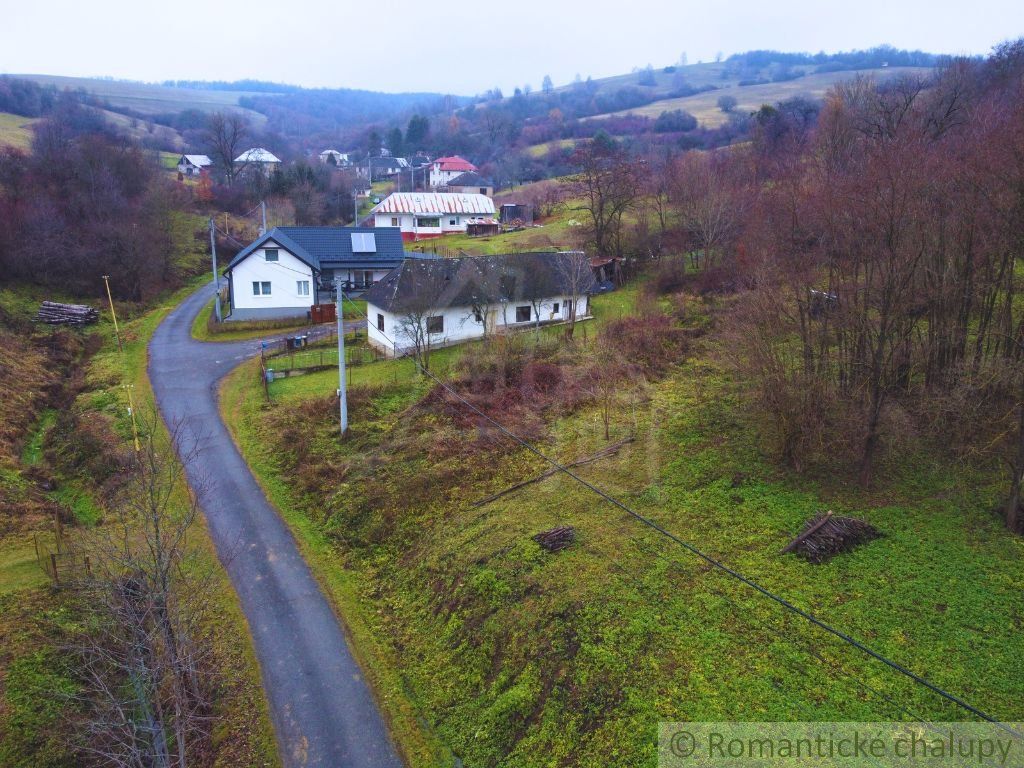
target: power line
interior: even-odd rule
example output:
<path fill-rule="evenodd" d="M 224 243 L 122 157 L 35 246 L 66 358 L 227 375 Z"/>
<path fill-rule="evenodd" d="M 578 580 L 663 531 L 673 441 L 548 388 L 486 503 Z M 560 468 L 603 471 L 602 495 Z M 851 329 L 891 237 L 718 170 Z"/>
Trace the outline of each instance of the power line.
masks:
<path fill-rule="evenodd" d="M 1024 736 L 984 711 L 900 664 L 782 597 L 668 530 L 653 520 L 641 514 L 580 476 L 510 430 L 467 400 L 453 388 L 435 375 L 414 357 L 415 367 L 447 393 L 511 440 L 637 521 L 667 538 L 702 560 L 802 618 L 949 701 L 980 718 L 996 725 L 1017 737 Z M 392 339 L 380 332 L 386 340 L 395 345 Z"/>

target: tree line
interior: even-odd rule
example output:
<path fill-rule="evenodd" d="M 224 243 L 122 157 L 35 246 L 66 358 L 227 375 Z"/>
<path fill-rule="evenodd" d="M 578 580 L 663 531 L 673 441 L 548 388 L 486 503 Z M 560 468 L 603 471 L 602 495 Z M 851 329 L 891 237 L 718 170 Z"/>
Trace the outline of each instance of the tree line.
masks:
<path fill-rule="evenodd" d="M 1021 303 L 1020 259 L 1024 251 L 1024 40 L 1000 46 L 987 60 L 951 60 L 931 78 L 910 77 L 882 84 L 863 78 L 835 87 L 822 106 L 798 101 L 763 108 L 753 116 L 751 143 L 713 152 L 635 158 L 614 142 L 596 141 L 576 152 L 572 189 L 590 247 L 603 254 L 625 256 L 635 265 L 653 257 L 660 270 L 708 291 L 733 294 L 727 321 L 730 356 L 757 409 L 764 433 L 782 461 L 798 471 L 813 467 L 847 468 L 864 485 L 871 483 L 886 461 L 922 447 L 966 456 L 998 457 L 1011 468 L 1004 518 L 1010 530 L 1024 531 L 1021 490 L 1024 473 L 1024 310 Z"/>

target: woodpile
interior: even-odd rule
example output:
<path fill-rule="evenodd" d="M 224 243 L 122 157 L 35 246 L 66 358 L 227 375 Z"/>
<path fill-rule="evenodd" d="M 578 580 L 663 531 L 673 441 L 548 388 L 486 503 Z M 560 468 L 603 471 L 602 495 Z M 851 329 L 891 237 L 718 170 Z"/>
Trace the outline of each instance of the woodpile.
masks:
<path fill-rule="evenodd" d="M 849 551 L 859 545 L 880 537 L 881 533 L 866 521 L 857 518 L 837 516 L 830 511 L 818 515 L 806 522 L 800 534 L 785 547 L 781 553 L 793 552 L 814 564 L 821 564 L 840 553 Z"/>
<path fill-rule="evenodd" d="M 97 322 L 99 314 L 95 308 L 85 305 L 68 304 L 44 301 L 41 306 L 36 317 L 36 321 L 51 324 L 85 325 Z"/>
<path fill-rule="evenodd" d="M 573 526 L 560 526 L 550 530 L 539 533 L 532 537 L 541 547 L 550 552 L 555 552 L 566 548 L 572 544 L 575 538 L 575 532 Z"/>

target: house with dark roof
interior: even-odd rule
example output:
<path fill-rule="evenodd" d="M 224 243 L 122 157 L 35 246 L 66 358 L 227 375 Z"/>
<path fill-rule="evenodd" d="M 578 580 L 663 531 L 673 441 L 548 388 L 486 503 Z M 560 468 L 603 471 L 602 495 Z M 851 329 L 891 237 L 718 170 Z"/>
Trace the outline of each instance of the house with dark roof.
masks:
<path fill-rule="evenodd" d="M 589 259 L 581 251 L 508 254 L 493 256 L 422 260 L 408 259 L 362 294 L 367 303 L 368 341 L 390 356 L 402 356 L 424 346 L 439 347 L 511 330 L 590 317 L 589 296 L 597 289 Z"/>
<path fill-rule="evenodd" d="M 494 186 L 492 181 L 483 177 L 478 173 L 474 171 L 470 171 L 458 175 L 449 180 L 445 188 L 447 192 L 465 194 L 479 194 L 491 197 L 493 196 Z"/>
<path fill-rule="evenodd" d="M 335 280 L 340 278 L 343 291 L 350 295 L 358 295 L 402 263 L 406 256 L 400 230 L 388 227 L 276 227 L 258 238 L 234 257 L 225 271 L 229 281 L 231 320 L 268 319 L 304 316 L 313 304 L 332 299 Z"/>

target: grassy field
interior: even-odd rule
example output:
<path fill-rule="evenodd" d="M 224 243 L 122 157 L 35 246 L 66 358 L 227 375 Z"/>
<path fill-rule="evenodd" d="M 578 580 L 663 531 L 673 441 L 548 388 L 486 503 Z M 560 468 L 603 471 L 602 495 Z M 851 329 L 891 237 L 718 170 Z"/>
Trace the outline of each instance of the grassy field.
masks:
<path fill-rule="evenodd" d="M 658 720 L 814 720 L 963 719 L 963 713 L 700 561 L 560 475 L 480 507 L 472 502 L 543 469 L 536 457 L 414 407 L 427 387 L 409 372 L 389 381 L 385 373 L 352 404 L 352 435 L 338 442 L 329 395 L 337 384 L 320 374 L 274 383 L 271 405 L 262 400 L 253 370 L 241 369 L 225 382 L 222 406 L 242 450 L 288 520 L 353 630 L 354 645 L 389 705 L 421 721 L 413 765 L 439 765 L 438 755 L 454 753 L 468 766 L 651 765 Z M 636 400 L 622 395 L 611 426 L 611 439 L 637 438 L 616 456 L 579 469 L 581 475 L 706 551 L 1005 721 L 1021 720 L 1024 643 L 1024 541 L 1007 535 L 992 510 L 1006 480 L 1001 472 L 918 455 L 895 467 L 868 492 L 831 477 L 801 477 L 782 471 L 764 453 L 714 335 L 696 342 L 688 358 L 662 379 L 638 384 Z M 807 519 L 821 509 L 863 516 L 882 531 L 884 537 L 819 567 L 778 552 Z M 542 447 L 561 461 L 584 456 L 605 445 L 599 409 L 588 407 L 548 422 Z M 547 554 L 530 541 L 533 534 L 562 523 L 576 527 L 577 543 L 559 554 Z M 633 291 L 597 298 L 598 324 L 632 309 Z M 289 423 L 304 436 L 299 470 L 291 468 L 292 442 L 278 431 Z M 713 309 L 691 297 L 685 325 L 704 325 Z M 331 473 L 330 495 L 314 494 L 316 472 Z M 450 368 L 459 352 L 447 349 L 438 369 Z M 411 738 L 398 716 L 398 738 Z"/>
<path fill-rule="evenodd" d="M 11 75 L 36 82 L 42 85 L 53 85 L 60 89 L 83 89 L 104 99 L 114 107 L 126 107 L 145 115 L 153 115 L 177 112 L 190 109 L 211 112 L 227 109 L 244 114 L 258 126 L 265 125 L 266 119 L 264 115 L 238 106 L 239 98 L 245 96 L 274 94 L 258 94 L 240 91 L 224 91 L 168 87 L 156 84 L 98 78 L 89 78 L 28 74 Z"/>
<path fill-rule="evenodd" d="M 28 149 L 31 144 L 32 136 L 31 125 L 38 120 L 36 119 L 0 112 L 0 145 L 12 146 L 21 149 Z"/>
<path fill-rule="evenodd" d="M 926 68 L 900 67 L 881 69 L 812 74 L 791 81 L 739 87 L 734 82 L 720 83 L 720 89 L 687 97 L 664 99 L 639 107 L 611 114 L 618 115 L 631 114 L 653 118 L 657 117 L 663 112 L 681 109 L 694 115 L 702 126 L 712 128 L 724 123 L 728 116 L 717 107 L 717 100 L 724 95 L 732 95 L 739 101 L 735 110 L 742 113 L 756 111 L 762 104 L 772 104 L 798 96 L 820 99 L 837 83 L 847 81 L 859 76 L 870 76 L 880 81 L 888 80 L 907 75 L 925 75 L 931 71 Z M 599 115 L 588 119 L 600 119 L 610 115 Z"/>
<path fill-rule="evenodd" d="M 572 149 L 577 142 L 573 139 L 560 139 L 527 147 L 525 151 L 528 156 L 536 158 L 542 158 L 552 151 L 557 150 Z"/>

